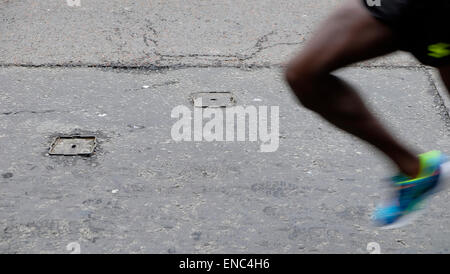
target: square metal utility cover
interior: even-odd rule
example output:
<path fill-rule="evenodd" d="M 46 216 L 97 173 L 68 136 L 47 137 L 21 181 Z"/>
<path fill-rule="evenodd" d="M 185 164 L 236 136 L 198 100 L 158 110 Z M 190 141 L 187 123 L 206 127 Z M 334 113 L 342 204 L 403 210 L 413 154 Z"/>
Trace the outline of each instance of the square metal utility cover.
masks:
<path fill-rule="evenodd" d="M 54 155 L 75 156 L 73 155 L 89 156 L 93 154 L 97 144 L 95 136 L 80 136 L 62 136 L 56 137 L 50 148 L 49 153 L 50 155 Z"/>
<path fill-rule="evenodd" d="M 196 106 L 194 102 L 198 99 L 202 98 L 202 108 L 222 108 L 231 107 L 235 105 L 236 104 L 236 100 L 234 96 L 231 92 L 219 92 L 216 91 L 212 92 L 200 92 L 191 94 L 191 100 L 195 107 L 199 107 L 200 106 Z"/>

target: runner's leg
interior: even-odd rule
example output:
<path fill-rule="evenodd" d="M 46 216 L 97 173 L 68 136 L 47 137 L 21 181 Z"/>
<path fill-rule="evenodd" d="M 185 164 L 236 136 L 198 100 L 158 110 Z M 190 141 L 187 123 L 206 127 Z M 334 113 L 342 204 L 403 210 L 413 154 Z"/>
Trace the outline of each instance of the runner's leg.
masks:
<path fill-rule="evenodd" d="M 359 0 L 350 0 L 333 14 L 321 27 L 302 52 L 288 64 L 285 74 L 286 80 L 301 103 L 307 108 L 316 112 L 328 121 L 341 129 L 362 139 L 373 145 L 390 158 L 404 174 L 414 177 L 418 174 L 420 166 L 417 156 L 395 139 L 369 111 L 354 88 L 341 79 L 331 74 L 335 70 L 356 62 L 387 54 L 397 50 L 393 38 L 393 33 L 389 28 L 372 17 Z"/>
<path fill-rule="evenodd" d="M 450 65 L 440 68 L 439 69 L 441 76 L 442 79 L 446 86 L 449 93 L 450 93 Z"/>

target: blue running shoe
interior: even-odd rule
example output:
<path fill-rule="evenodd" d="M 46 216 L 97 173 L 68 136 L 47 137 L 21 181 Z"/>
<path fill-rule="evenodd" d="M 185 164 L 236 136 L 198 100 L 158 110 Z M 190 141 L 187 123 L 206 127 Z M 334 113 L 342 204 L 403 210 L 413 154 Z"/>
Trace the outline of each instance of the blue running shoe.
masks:
<path fill-rule="evenodd" d="M 412 178 L 402 175 L 395 176 L 391 179 L 396 191 L 396 196 L 391 202 L 386 205 L 380 206 L 376 209 L 372 218 L 377 226 L 397 228 L 410 223 L 409 217 L 423 208 L 423 201 L 432 194 L 438 191 L 439 187 L 444 179 L 442 169 L 443 165 L 447 162 L 447 158 L 440 151 L 433 151 L 419 155 L 420 165 L 420 173 L 416 178 Z"/>

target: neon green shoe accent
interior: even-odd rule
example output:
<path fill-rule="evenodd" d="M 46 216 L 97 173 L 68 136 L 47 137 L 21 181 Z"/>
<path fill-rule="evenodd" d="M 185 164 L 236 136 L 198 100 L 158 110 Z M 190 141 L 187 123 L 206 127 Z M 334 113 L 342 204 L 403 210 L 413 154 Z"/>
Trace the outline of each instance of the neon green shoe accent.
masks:
<path fill-rule="evenodd" d="M 442 58 L 450 55 L 450 48 L 449 50 L 450 44 L 446 43 L 438 43 L 429 46 L 428 49 L 431 52 L 427 54 L 429 55 L 429 56 L 437 58 Z"/>
<path fill-rule="evenodd" d="M 433 174 L 439 166 L 441 162 L 442 153 L 439 151 L 434 150 L 429 152 L 425 153 L 419 155 L 420 167 L 420 171 L 418 176 L 409 180 L 407 180 L 400 182 L 394 183 L 397 185 L 402 185 L 417 182 L 421 180 L 425 179 L 433 175 Z"/>

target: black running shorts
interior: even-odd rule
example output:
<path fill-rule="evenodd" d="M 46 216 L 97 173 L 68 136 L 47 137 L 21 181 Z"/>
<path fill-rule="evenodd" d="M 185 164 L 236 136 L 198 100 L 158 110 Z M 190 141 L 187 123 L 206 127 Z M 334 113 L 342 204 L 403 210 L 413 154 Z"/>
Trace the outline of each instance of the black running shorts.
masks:
<path fill-rule="evenodd" d="M 362 0 L 364 5 L 374 17 L 391 27 L 395 33 L 400 50 L 411 52 L 422 64 L 438 67 L 450 65 L 450 0 Z"/>

